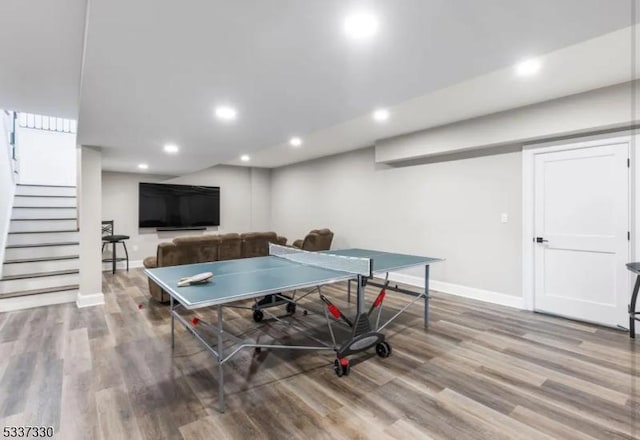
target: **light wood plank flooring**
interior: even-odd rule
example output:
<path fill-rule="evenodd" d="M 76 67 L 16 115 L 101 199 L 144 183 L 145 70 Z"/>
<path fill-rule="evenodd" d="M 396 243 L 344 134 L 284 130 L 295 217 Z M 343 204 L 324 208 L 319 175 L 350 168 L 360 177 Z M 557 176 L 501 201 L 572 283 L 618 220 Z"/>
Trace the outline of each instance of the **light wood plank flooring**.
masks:
<path fill-rule="evenodd" d="M 433 293 L 431 327 L 423 329 L 420 306 L 414 307 L 387 331 L 394 354 L 383 360 L 370 353 L 354 357 L 351 376 L 337 378 L 331 367 L 334 357 L 330 352 L 270 351 L 245 351 L 226 367 L 227 413 L 217 413 L 216 364 L 186 331 L 179 329 L 174 353 L 170 350 L 168 308 L 155 303 L 148 297 L 146 280 L 140 269 L 104 275 L 105 306 L 80 309 L 71 304 L 0 314 L 0 427 L 20 425 L 53 425 L 58 439 L 323 439 L 358 438 L 387 439 L 627 439 L 640 438 L 640 344 L 619 331 Z M 230 329 L 251 334 L 250 311 L 230 310 L 227 314 Z M 296 333 L 266 322 L 264 341 L 273 337 L 293 341 Z M 347 310 L 344 284 L 323 291 Z M 392 293 L 387 296 L 388 307 L 396 308 L 410 297 Z M 317 333 L 326 332 L 321 319 L 296 313 L 298 321 L 317 322 Z M 214 320 L 214 315 L 203 313 L 201 319 Z"/>

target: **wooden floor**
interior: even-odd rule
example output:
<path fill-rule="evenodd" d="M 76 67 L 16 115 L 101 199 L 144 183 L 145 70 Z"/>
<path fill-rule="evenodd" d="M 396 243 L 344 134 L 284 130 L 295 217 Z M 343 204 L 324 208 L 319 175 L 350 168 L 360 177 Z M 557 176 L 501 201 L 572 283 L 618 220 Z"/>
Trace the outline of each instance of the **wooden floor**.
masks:
<path fill-rule="evenodd" d="M 5 426 L 53 425 L 58 439 L 250 439 L 262 438 L 487 439 L 591 439 L 640 438 L 640 346 L 623 332 L 433 293 L 431 326 L 427 331 L 422 327 L 421 306 L 415 307 L 387 332 L 394 351 L 388 360 L 371 355 L 355 356 L 350 377 L 337 378 L 331 367 L 334 357 L 330 352 L 246 351 L 226 367 L 228 412 L 217 413 L 216 363 L 182 328 L 177 334 L 175 353 L 170 350 L 168 309 L 149 300 L 143 273 L 138 269 L 104 276 L 105 306 L 81 309 L 72 304 L 0 314 L 0 429 Z M 250 333 L 247 311 L 229 311 L 229 327 Z M 266 322 L 267 339 L 278 336 L 289 341 L 296 337 L 287 330 Z M 344 284 L 324 291 L 342 306 Z M 390 294 L 387 302 L 394 307 L 410 297 Z M 313 323 L 318 318 L 297 313 L 298 320 Z M 205 313 L 203 320 L 214 319 Z"/>

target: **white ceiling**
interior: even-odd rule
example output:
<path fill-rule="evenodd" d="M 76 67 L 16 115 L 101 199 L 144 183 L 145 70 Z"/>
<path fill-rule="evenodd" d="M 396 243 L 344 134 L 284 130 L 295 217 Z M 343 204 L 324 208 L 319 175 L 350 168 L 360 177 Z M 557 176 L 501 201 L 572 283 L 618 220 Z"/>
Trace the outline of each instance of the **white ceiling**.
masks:
<path fill-rule="evenodd" d="M 433 123 L 441 107 L 413 107 L 414 112 L 396 112 L 400 107 L 501 69 L 527 56 L 544 54 L 630 25 L 629 2 L 605 0 L 408 0 L 398 1 L 194 0 L 185 3 L 169 0 L 90 0 L 81 88 L 79 78 L 84 20 L 84 2 L 76 0 L 37 1 L 3 0 L 0 4 L 0 50 L 11 55 L 0 67 L 0 107 L 69 117 L 79 114 L 78 143 L 103 147 L 103 166 L 108 170 L 135 171 L 138 162 L 149 162 L 149 172 L 181 174 L 221 163 L 234 163 L 242 152 L 254 155 L 250 165 L 272 166 L 375 143 L 378 138 Z M 367 9 L 379 15 L 380 31 L 371 41 L 348 41 L 341 28 L 345 15 L 353 9 Z M 459 92 L 447 94 L 446 121 L 468 117 L 467 97 Z M 223 125 L 213 117 L 214 105 L 232 102 L 239 110 L 238 121 Z M 376 106 L 395 107 L 391 122 L 385 129 L 373 125 L 367 115 Z M 302 137 L 306 144 L 295 155 L 282 145 L 294 134 Z M 502 98 L 512 91 L 493 80 L 486 95 Z M 491 99 L 474 103 L 473 114 L 487 113 L 496 107 Z M 166 142 L 178 143 L 183 151 L 175 158 L 160 151 Z M 338 128 L 361 120 L 348 128 L 349 136 Z"/>
<path fill-rule="evenodd" d="M 251 165 L 265 167 L 276 167 L 372 145 L 380 140 L 498 112 L 503 111 L 625 82 L 631 80 L 631 47 L 632 33 L 629 27 L 540 56 L 542 69 L 535 77 L 521 78 L 515 74 L 513 65 L 453 85 L 401 103 L 390 108 L 390 119 L 383 124 L 374 123 L 369 113 L 334 126 L 315 131 L 306 136 L 304 148 L 293 148 L 285 142 L 260 150 L 252 155 Z M 640 74 L 640 57 L 636 57 L 636 79 Z M 236 158 L 229 163 L 235 165 L 247 165 Z M 636 47 L 640 47 L 640 35 L 635 35 L 638 40 Z"/>
<path fill-rule="evenodd" d="M 81 65 L 86 9 L 86 0 L 0 0 L 0 108 L 73 119 L 77 118 L 81 71 Z"/>

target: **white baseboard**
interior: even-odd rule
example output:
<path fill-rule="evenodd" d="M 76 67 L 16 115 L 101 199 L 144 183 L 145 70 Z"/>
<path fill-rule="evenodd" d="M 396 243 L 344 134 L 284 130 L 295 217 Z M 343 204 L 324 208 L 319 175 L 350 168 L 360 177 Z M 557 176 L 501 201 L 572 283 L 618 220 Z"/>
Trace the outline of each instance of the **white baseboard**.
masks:
<path fill-rule="evenodd" d="M 100 305 L 104 304 L 104 294 L 101 292 L 90 294 L 81 294 L 79 291 L 75 299 L 78 308 L 81 308 L 93 306 Z"/>
<path fill-rule="evenodd" d="M 129 267 L 130 269 L 135 268 L 139 268 L 143 267 L 143 260 L 133 260 L 129 262 Z M 118 261 L 116 264 L 116 269 L 119 270 L 126 270 L 126 261 Z M 102 271 L 111 271 L 112 269 L 112 263 L 107 263 L 103 262 L 102 265 Z"/>
<path fill-rule="evenodd" d="M 516 296 L 450 283 L 430 279 L 430 289 L 440 292 L 453 295 L 486 302 L 518 309 L 524 309 L 524 298 Z M 424 288 L 424 278 L 419 276 L 403 274 L 403 273 L 389 273 L 389 280 Z"/>
<path fill-rule="evenodd" d="M 75 289 L 70 291 L 54 292 L 50 293 L 9 298 L 0 299 L 0 312 L 6 312 L 45 306 L 72 302 L 76 301 L 78 293 Z"/>

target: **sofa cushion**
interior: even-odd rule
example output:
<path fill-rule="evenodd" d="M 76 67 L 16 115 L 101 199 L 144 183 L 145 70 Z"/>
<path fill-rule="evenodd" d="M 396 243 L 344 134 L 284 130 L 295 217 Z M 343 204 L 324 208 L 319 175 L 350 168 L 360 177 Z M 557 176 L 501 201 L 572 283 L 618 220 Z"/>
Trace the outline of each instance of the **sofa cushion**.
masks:
<path fill-rule="evenodd" d="M 274 232 L 255 232 L 253 233 L 247 233 L 241 234 L 242 242 L 242 257 L 247 258 L 263 256 L 269 255 L 268 243 L 278 243 L 278 235 Z"/>
<path fill-rule="evenodd" d="M 239 234 L 235 233 L 224 234 L 218 235 L 219 240 L 220 240 L 218 252 L 218 260 L 222 261 L 224 260 L 237 259 L 242 257 L 242 241 Z"/>
<path fill-rule="evenodd" d="M 218 235 L 204 234 L 206 235 L 194 236 L 187 236 L 175 238 L 172 242 L 179 248 L 179 252 L 181 260 L 179 264 L 190 264 L 215 261 L 218 259 L 218 249 L 220 242 Z"/>

